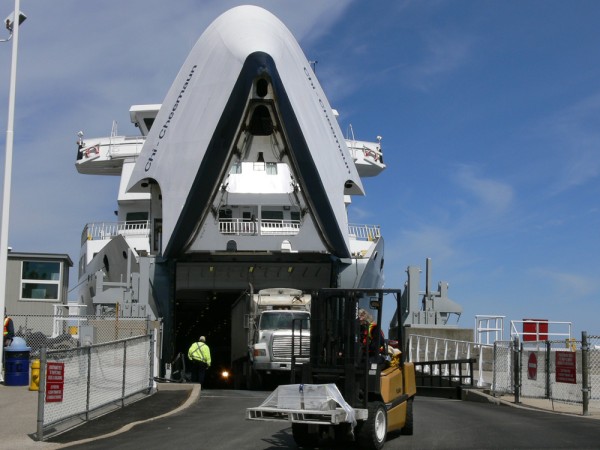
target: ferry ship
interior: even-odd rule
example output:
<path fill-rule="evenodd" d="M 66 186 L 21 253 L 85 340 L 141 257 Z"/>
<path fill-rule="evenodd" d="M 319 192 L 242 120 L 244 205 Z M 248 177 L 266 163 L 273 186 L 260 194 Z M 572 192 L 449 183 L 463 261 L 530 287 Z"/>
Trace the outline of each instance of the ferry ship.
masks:
<path fill-rule="evenodd" d="M 179 352 L 186 352 L 191 342 L 204 334 L 214 355 L 228 355 L 231 344 L 231 306 L 248 289 L 292 288 L 306 292 L 324 287 L 377 288 L 383 287 L 384 245 L 379 226 L 348 223 L 352 197 L 365 194 L 361 178 L 377 176 L 385 169 L 380 136 L 371 142 L 355 140 L 353 134 L 344 137 L 336 116 L 309 62 L 291 32 L 272 14 L 254 5 L 230 9 L 214 21 L 199 38 L 161 104 L 131 106 L 130 118 L 141 134 L 135 137 L 120 136 L 114 129 L 110 137 L 90 138 L 80 131 L 75 165 L 80 174 L 119 176 L 120 182 L 115 223 L 86 223 L 81 236 L 78 303 L 88 305 L 88 313 L 126 317 L 149 317 L 163 320 L 162 364 L 171 362 Z"/>

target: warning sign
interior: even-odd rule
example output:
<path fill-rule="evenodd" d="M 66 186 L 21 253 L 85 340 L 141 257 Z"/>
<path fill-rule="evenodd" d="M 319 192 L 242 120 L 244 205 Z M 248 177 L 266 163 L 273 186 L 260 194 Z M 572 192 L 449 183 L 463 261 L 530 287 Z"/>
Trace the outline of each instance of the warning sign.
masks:
<path fill-rule="evenodd" d="M 46 403 L 55 402 L 62 402 L 63 400 L 64 383 L 46 383 Z"/>
<path fill-rule="evenodd" d="M 556 382 L 575 384 L 577 383 L 576 378 L 576 353 L 567 351 L 556 351 Z"/>
<path fill-rule="evenodd" d="M 527 371 L 528 375 L 528 379 L 533 380 L 537 380 L 537 358 L 536 353 L 532 352 L 529 354 Z"/>
<path fill-rule="evenodd" d="M 47 403 L 54 402 L 63 402 L 64 382 L 64 363 L 56 362 L 47 362 L 46 379 L 46 393 L 45 400 Z"/>
<path fill-rule="evenodd" d="M 58 362 L 47 362 L 47 374 L 46 378 L 47 382 L 53 382 L 64 383 L 64 363 Z"/>

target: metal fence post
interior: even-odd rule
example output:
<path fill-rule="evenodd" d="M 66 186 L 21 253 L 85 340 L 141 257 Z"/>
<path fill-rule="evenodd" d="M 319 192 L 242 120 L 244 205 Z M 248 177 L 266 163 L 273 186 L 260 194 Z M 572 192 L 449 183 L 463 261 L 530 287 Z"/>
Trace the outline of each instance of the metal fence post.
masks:
<path fill-rule="evenodd" d="M 518 337 L 515 337 L 513 347 L 513 363 L 514 389 L 515 403 L 518 404 L 520 403 L 521 375 L 521 350 Z"/>
<path fill-rule="evenodd" d="M 124 407 L 125 405 L 124 401 L 125 397 L 126 383 L 127 355 L 127 341 L 124 341 L 123 344 L 124 345 L 123 352 L 123 365 L 122 369 L 123 373 L 122 382 L 121 403 L 121 406 Z"/>
<path fill-rule="evenodd" d="M 589 379 L 589 345 L 586 331 L 582 331 L 582 397 L 583 409 L 582 413 L 584 416 L 589 415 L 589 396 L 590 392 Z"/>
<path fill-rule="evenodd" d="M 86 421 L 89 420 L 90 402 L 91 380 L 91 353 L 92 347 L 88 345 L 87 349 L 88 369 L 87 378 L 86 401 L 86 406 L 85 415 Z"/>
<path fill-rule="evenodd" d="M 497 384 L 497 373 L 496 375 L 497 369 L 497 342 L 494 342 L 493 344 L 492 377 L 492 392 L 494 396 L 496 396 Z"/>
<path fill-rule="evenodd" d="M 158 339 L 155 339 L 156 332 L 152 332 L 154 333 L 149 333 L 150 337 L 150 344 L 149 348 L 150 354 L 150 368 L 149 373 L 150 371 L 149 384 L 149 392 L 151 392 L 154 387 L 154 365 L 155 347 L 157 340 Z"/>
<path fill-rule="evenodd" d="M 545 370 L 546 378 L 545 382 L 546 398 L 550 400 L 551 394 L 551 388 L 550 390 L 551 382 L 550 366 L 551 362 L 551 341 L 545 341 L 546 345 L 545 366 Z"/>
<path fill-rule="evenodd" d="M 42 442 L 43 438 L 44 410 L 45 384 L 46 386 L 46 365 L 47 361 L 46 348 L 42 347 L 40 350 L 40 367 L 38 397 L 37 425 L 37 440 Z"/>

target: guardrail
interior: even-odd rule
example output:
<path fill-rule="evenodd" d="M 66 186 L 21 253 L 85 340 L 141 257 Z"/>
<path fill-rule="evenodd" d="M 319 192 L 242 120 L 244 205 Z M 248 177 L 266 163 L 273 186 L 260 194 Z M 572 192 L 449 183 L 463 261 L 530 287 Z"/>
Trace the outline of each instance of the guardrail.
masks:
<path fill-rule="evenodd" d="M 444 392 L 451 398 L 460 398 L 460 389 L 464 387 L 473 387 L 473 366 L 476 362 L 475 358 L 463 359 L 419 362 L 414 364 L 417 392 L 421 395 L 429 391 L 433 391 L 437 393 Z"/>
<path fill-rule="evenodd" d="M 81 246 L 85 243 L 86 240 L 98 240 L 109 239 L 120 234 L 129 236 L 133 235 L 143 237 L 149 237 L 150 233 L 150 225 L 148 220 L 143 221 L 109 222 L 87 223 L 83 230 L 81 237 Z"/>
<path fill-rule="evenodd" d="M 477 362 L 477 370 L 472 374 L 477 380 L 476 387 L 487 387 L 491 385 L 492 368 L 493 358 L 493 346 L 486 344 L 480 344 L 473 342 L 454 340 L 413 334 L 409 336 L 407 345 L 408 349 L 408 360 L 414 362 L 415 364 L 427 362 L 454 360 L 468 360 L 475 359 Z M 450 365 L 445 367 L 446 371 L 454 370 L 454 373 L 450 372 L 443 373 L 444 376 L 459 376 L 459 367 Z M 424 370 L 428 370 L 428 365 L 423 365 Z"/>
<path fill-rule="evenodd" d="M 369 225 L 349 224 L 348 228 L 350 236 L 358 240 L 371 241 L 378 240 L 381 236 L 381 231 L 379 225 Z"/>

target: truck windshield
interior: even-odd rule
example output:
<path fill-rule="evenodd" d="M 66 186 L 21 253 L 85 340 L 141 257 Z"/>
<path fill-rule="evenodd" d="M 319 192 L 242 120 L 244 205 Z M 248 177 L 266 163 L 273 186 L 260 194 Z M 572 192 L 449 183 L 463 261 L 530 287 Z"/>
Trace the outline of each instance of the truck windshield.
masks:
<path fill-rule="evenodd" d="M 265 330 L 292 329 L 292 322 L 295 329 L 300 329 L 301 326 L 303 330 L 309 330 L 309 314 L 304 312 L 287 312 L 263 313 L 260 320 L 260 329 Z M 294 322 L 292 321 L 295 319 L 299 319 Z"/>

